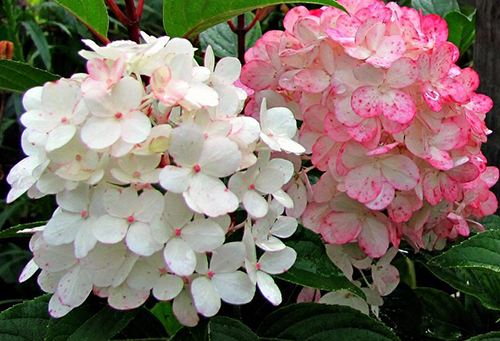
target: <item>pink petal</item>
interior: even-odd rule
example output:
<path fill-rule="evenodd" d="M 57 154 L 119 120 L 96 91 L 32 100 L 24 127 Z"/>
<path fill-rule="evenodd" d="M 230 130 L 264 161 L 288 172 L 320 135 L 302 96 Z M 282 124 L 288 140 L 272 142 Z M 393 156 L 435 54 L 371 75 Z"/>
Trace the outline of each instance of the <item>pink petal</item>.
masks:
<path fill-rule="evenodd" d="M 409 58 L 401 58 L 393 63 L 387 72 L 387 77 L 386 82 L 391 85 L 391 87 L 400 89 L 407 87 L 414 83 L 417 79 L 419 74 L 418 66 L 414 61 Z"/>
<path fill-rule="evenodd" d="M 380 98 L 380 93 L 378 87 L 372 86 L 362 86 L 355 90 L 352 95 L 351 102 L 352 108 L 356 114 L 362 117 L 366 118 L 370 118 L 379 116 L 383 111 L 379 104 Z"/>
<path fill-rule="evenodd" d="M 379 195 L 382 190 L 382 175 L 379 169 L 376 168 L 369 164 L 367 164 L 356 168 L 350 171 L 345 178 L 345 186 L 346 192 L 351 198 L 356 199 L 361 203 L 365 203 L 374 200 Z"/>
<path fill-rule="evenodd" d="M 330 76 L 320 69 L 305 69 L 298 73 L 295 77 L 295 83 L 303 88 L 304 91 L 311 93 L 319 93 L 325 90 L 330 84 Z"/>
<path fill-rule="evenodd" d="M 249 62 L 243 66 L 240 80 L 244 85 L 257 91 L 266 89 L 270 87 L 276 79 L 277 73 L 275 69 L 272 65 L 267 62 L 260 60 L 254 60 Z"/>
<path fill-rule="evenodd" d="M 388 222 L 386 217 L 379 213 L 376 217 L 367 217 L 363 223 L 361 232 L 359 234 L 358 239 L 358 243 L 365 253 L 374 258 L 378 258 L 384 255 L 389 247 L 389 241 Z"/>
<path fill-rule="evenodd" d="M 356 238 L 361 230 L 363 222 L 362 221 L 357 213 L 345 212 L 331 212 L 322 219 L 320 227 L 320 233 L 327 243 L 334 244 L 344 244 L 349 242 Z"/>
<path fill-rule="evenodd" d="M 384 38 L 384 39 L 376 51 L 375 55 L 368 58 L 366 62 L 371 64 L 375 66 L 385 67 L 389 67 L 393 62 L 403 56 L 406 50 L 406 45 L 404 39 L 400 36 L 395 35 Z"/>

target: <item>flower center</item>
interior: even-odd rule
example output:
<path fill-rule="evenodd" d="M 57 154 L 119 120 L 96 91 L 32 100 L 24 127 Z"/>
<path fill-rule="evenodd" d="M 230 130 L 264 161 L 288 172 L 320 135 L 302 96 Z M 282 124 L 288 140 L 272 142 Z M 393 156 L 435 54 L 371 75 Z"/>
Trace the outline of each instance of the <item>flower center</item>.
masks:
<path fill-rule="evenodd" d="M 61 123 L 66 123 L 67 122 L 67 118 L 65 117 L 64 116 L 61 120 Z"/>
<path fill-rule="evenodd" d="M 79 154 L 78 153 L 75 157 L 76 162 L 77 161 L 81 161 L 82 160 L 82 156 Z"/>
<path fill-rule="evenodd" d="M 207 273 L 207 275 L 210 279 L 211 278 L 214 276 L 214 272 L 210 271 Z"/>
<path fill-rule="evenodd" d="M 135 221 L 135 217 L 131 215 L 132 216 L 127 217 L 127 221 L 130 223 L 134 223 Z"/>
<path fill-rule="evenodd" d="M 201 167 L 199 165 L 195 165 L 193 168 L 193 170 L 197 173 L 199 173 L 201 171 Z"/>
<path fill-rule="evenodd" d="M 86 218 L 88 216 L 88 212 L 86 210 L 82 210 L 81 212 L 81 216 L 82 218 Z"/>
<path fill-rule="evenodd" d="M 259 270 L 261 269 L 261 267 L 260 263 L 256 263 L 256 269 Z"/>
<path fill-rule="evenodd" d="M 255 190 L 255 188 L 256 188 L 254 184 L 251 184 L 249 187 L 250 190 Z"/>
<path fill-rule="evenodd" d="M 115 116 L 116 119 L 121 119 L 123 116 L 123 114 L 121 113 L 116 113 Z"/>
<path fill-rule="evenodd" d="M 181 229 L 176 229 L 175 231 L 175 235 L 179 237 L 181 234 Z"/>
<path fill-rule="evenodd" d="M 142 174 L 138 171 L 137 171 L 133 173 L 133 177 L 135 178 L 139 178 L 141 175 Z"/>

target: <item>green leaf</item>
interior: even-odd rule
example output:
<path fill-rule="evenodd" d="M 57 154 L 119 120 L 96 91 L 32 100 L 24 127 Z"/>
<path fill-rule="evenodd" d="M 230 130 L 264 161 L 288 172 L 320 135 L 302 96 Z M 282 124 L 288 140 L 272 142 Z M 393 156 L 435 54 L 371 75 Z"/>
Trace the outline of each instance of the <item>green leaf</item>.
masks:
<path fill-rule="evenodd" d="M 444 16 L 446 14 L 453 11 L 459 11 L 459 6 L 457 0 L 412 0 L 412 5 L 416 10 L 422 10 L 424 15 L 432 14 L 436 14 L 440 16 Z"/>
<path fill-rule="evenodd" d="M 0 231 L 0 239 L 31 236 L 32 234 L 30 233 L 19 233 L 17 232 L 25 229 L 29 229 L 45 225 L 47 221 L 39 221 L 41 222 L 36 222 L 25 224 L 16 225 L 16 226 Z"/>
<path fill-rule="evenodd" d="M 236 33 L 235 34 L 225 22 L 210 28 L 200 34 L 200 44 L 204 52 L 209 44 L 212 47 L 215 55 L 220 58 L 227 57 L 238 57 L 238 37 Z M 262 35 L 260 24 L 259 22 L 245 35 L 245 48 L 246 50 L 255 45 L 256 42 Z M 245 15 L 245 20 L 247 26 L 251 23 L 255 16 L 252 12 L 247 12 Z M 236 18 L 232 20 L 236 26 Z"/>
<path fill-rule="evenodd" d="M 327 256 L 324 244 L 319 235 L 307 229 L 301 227 L 292 237 L 284 243 L 297 251 L 297 259 L 293 266 L 286 273 L 276 276 L 281 279 L 292 283 L 313 288 L 330 291 L 334 291 L 346 289 L 351 291 L 363 298 L 365 297 L 364 293 L 357 287 L 352 284 L 344 275 L 341 270 L 336 267 Z"/>
<path fill-rule="evenodd" d="M 49 45 L 45 36 L 39 25 L 32 21 L 27 21 L 22 23 L 25 28 L 33 41 L 38 51 L 47 70 L 52 70 L 52 59 L 49 47 Z"/>
<path fill-rule="evenodd" d="M 480 335 L 479 335 L 467 340 L 468 341 L 500 341 L 500 332 L 491 332 L 491 333 Z"/>
<path fill-rule="evenodd" d="M 273 5 L 281 4 L 284 1 L 278 0 L 200 0 L 192 1 L 164 0 L 163 12 L 164 22 L 164 27 L 168 35 L 174 37 L 192 37 L 206 30 L 211 27 L 229 20 L 241 14 L 255 9 Z M 333 0 L 291 0 L 286 3 L 308 3 L 324 5 L 345 9 Z"/>
<path fill-rule="evenodd" d="M 202 324 L 194 328 L 183 327 L 183 328 L 171 338 L 171 341 L 201 341 L 205 340 L 216 341 L 259 341 L 259 338 L 249 328 L 239 321 L 228 317 L 216 317 L 211 319 L 210 319 L 207 325 Z"/>
<path fill-rule="evenodd" d="M 265 318 L 258 330 L 259 336 L 270 338 L 276 338 L 285 340 L 310 341 L 333 340 L 348 340 L 353 341 L 357 340 L 376 341 L 395 341 L 399 339 L 389 328 L 380 322 L 350 307 L 329 305 L 313 303 L 303 303 L 299 304 L 295 304 L 282 308 Z"/>
<path fill-rule="evenodd" d="M 33 67 L 27 64 L 11 60 L 0 59 L 0 89 L 16 92 L 24 92 L 32 87 L 41 86 L 46 82 L 58 80 L 61 77 L 44 70 Z"/>
<path fill-rule="evenodd" d="M 93 29 L 102 36 L 107 37 L 109 25 L 109 19 L 107 9 L 104 0 L 52 0 L 70 12 L 86 25 Z"/>
<path fill-rule="evenodd" d="M 472 44 L 475 38 L 475 20 L 470 20 L 463 14 L 459 12 L 454 11 L 446 14 L 444 18 L 448 24 L 449 34 L 448 40 L 456 45 L 459 49 L 461 54 L 465 53 L 469 48 Z"/>
<path fill-rule="evenodd" d="M 496 215 L 490 215 L 480 220 L 480 222 L 484 227 L 487 230 L 494 230 L 492 229 L 500 230 L 500 216 Z"/>
<path fill-rule="evenodd" d="M 98 304 L 89 304 L 73 310 L 61 319 L 52 319 L 49 324 L 45 340 L 48 341 L 107 341 L 118 333 L 130 323 L 143 308 L 122 311 L 116 310 L 106 305 Z"/>
<path fill-rule="evenodd" d="M 476 268 L 482 268 L 491 270 L 496 272 L 500 272 L 500 230 L 491 230 L 476 235 L 466 240 L 460 244 L 454 246 L 449 250 L 431 260 L 429 264 L 445 267 Z"/>
<path fill-rule="evenodd" d="M 2 246 L 0 249 L 0 277 L 5 283 L 12 284 L 17 284 L 19 275 L 24 267 L 30 260 L 33 256 L 29 250 L 22 248 L 17 245 L 13 243 L 2 244 Z"/>
<path fill-rule="evenodd" d="M 466 328 L 467 323 L 465 310 L 461 303 L 446 293 L 432 288 L 415 288 L 415 292 L 420 300 L 423 310 L 423 314 L 422 323 L 420 327 L 423 335 L 433 338 L 443 340 L 456 340 L 461 339 L 470 334 Z"/>
<path fill-rule="evenodd" d="M 39 341 L 43 339 L 50 318 L 47 307 L 50 295 L 44 295 L 33 300 L 27 301 L 12 307 L 0 313 L 0 340 L 17 341 Z"/>
<path fill-rule="evenodd" d="M 150 310 L 163 325 L 167 333 L 171 335 L 175 334 L 182 326 L 178 321 L 173 312 L 172 306 L 171 302 L 159 302 Z"/>
<path fill-rule="evenodd" d="M 457 290 L 470 295 L 479 299 L 486 308 L 496 310 L 500 310 L 500 295 L 497 294 L 500 292 L 500 274 L 487 270 L 480 269 L 450 268 L 444 268 L 427 264 L 427 268 L 437 277 Z"/>

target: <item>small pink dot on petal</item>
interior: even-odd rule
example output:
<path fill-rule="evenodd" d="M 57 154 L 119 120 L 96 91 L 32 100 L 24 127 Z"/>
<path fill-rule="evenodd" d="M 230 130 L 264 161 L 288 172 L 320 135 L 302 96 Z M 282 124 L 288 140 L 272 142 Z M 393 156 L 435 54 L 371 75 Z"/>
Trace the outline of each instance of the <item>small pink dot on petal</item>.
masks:
<path fill-rule="evenodd" d="M 131 223 L 135 222 L 135 220 L 134 216 L 129 216 L 128 218 L 127 216 L 127 220 L 130 224 Z"/>
<path fill-rule="evenodd" d="M 137 171 L 133 173 L 133 177 L 135 178 L 139 178 L 141 176 L 141 172 Z"/>
<path fill-rule="evenodd" d="M 67 118 L 65 117 L 64 116 L 61 120 L 61 123 L 66 123 L 67 122 Z"/>
<path fill-rule="evenodd" d="M 82 218 L 86 218 L 88 216 L 88 212 L 86 210 L 82 210 L 84 211 L 81 211 L 81 216 Z"/>
<path fill-rule="evenodd" d="M 182 235 L 181 234 L 181 229 L 176 229 L 175 231 L 175 235 L 178 236 Z"/>
<path fill-rule="evenodd" d="M 210 279 L 211 278 L 214 276 L 214 272 L 210 271 L 207 273 L 207 275 Z"/>
<path fill-rule="evenodd" d="M 121 113 L 116 113 L 115 116 L 115 118 L 119 119 L 123 117 L 123 114 Z"/>
<path fill-rule="evenodd" d="M 253 184 L 252 183 L 249 187 L 250 190 L 255 190 L 255 185 Z"/>
<path fill-rule="evenodd" d="M 261 269 L 261 264 L 259 263 L 256 264 L 256 269 L 259 270 Z"/>
<path fill-rule="evenodd" d="M 193 170 L 197 173 L 199 173 L 201 171 L 201 167 L 199 165 L 195 165 L 193 168 Z"/>

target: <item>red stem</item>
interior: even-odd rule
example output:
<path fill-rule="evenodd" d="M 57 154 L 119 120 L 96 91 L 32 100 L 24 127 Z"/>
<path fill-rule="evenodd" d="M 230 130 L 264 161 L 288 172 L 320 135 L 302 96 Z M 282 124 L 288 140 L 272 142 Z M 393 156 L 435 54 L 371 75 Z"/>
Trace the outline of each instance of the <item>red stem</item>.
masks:
<path fill-rule="evenodd" d="M 258 9 L 256 12 L 255 16 L 252 22 L 245 28 L 247 32 L 251 30 L 256 24 L 260 19 L 260 17 L 263 11 L 260 10 L 262 9 Z"/>
<path fill-rule="evenodd" d="M 136 16 L 137 20 L 140 20 L 142 16 L 143 12 L 143 11 L 145 0 L 138 0 L 138 3 L 136 12 Z"/>
<path fill-rule="evenodd" d="M 236 33 L 238 37 L 238 58 L 243 65 L 245 62 L 244 57 L 246 49 L 245 37 L 247 32 L 245 25 L 245 15 L 243 14 L 238 16 L 237 20 L 238 22 L 236 30 Z"/>
<path fill-rule="evenodd" d="M 237 29 L 235 25 L 233 24 L 231 20 L 227 21 L 227 23 L 232 31 L 235 33 L 236 33 Z"/>
<path fill-rule="evenodd" d="M 110 42 L 110 40 L 100 34 L 91 27 L 87 25 L 86 26 L 94 36 L 98 38 L 103 44 L 108 45 Z"/>
<path fill-rule="evenodd" d="M 109 7 L 116 17 L 124 26 L 128 27 L 130 24 L 130 19 L 125 15 L 114 1 L 115 0 L 105 0 Z"/>
<path fill-rule="evenodd" d="M 137 43 L 140 43 L 139 22 L 137 18 L 137 15 L 134 0 L 125 0 L 125 1 L 127 16 L 130 21 L 129 25 L 127 26 L 130 38 Z"/>

